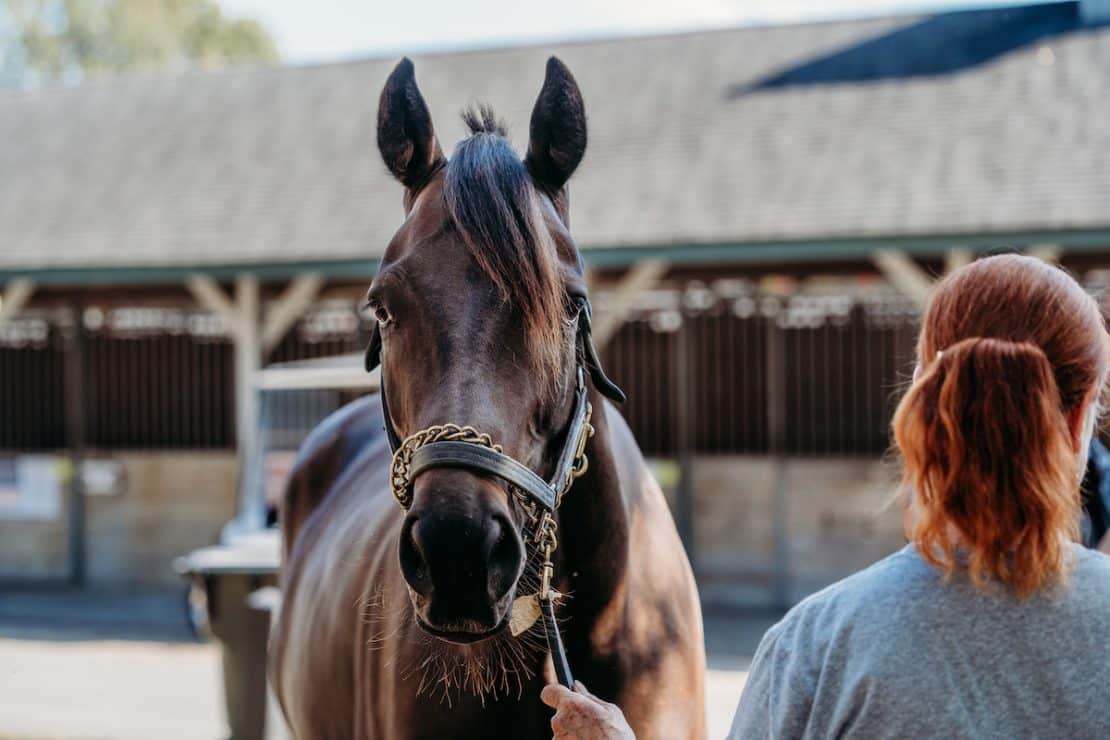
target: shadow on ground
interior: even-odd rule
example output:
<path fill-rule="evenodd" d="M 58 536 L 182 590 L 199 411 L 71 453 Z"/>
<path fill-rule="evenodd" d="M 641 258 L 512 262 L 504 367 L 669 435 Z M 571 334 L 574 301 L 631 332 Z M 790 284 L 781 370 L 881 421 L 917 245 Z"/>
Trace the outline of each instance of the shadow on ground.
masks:
<path fill-rule="evenodd" d="M 188 618 L 186 589 L 143 591 L 59 589 L 14 589 L 0 590 L 0 638 L 27 640 L 72 641 L 109 640 L 179 643 L 198 642 Z"/>

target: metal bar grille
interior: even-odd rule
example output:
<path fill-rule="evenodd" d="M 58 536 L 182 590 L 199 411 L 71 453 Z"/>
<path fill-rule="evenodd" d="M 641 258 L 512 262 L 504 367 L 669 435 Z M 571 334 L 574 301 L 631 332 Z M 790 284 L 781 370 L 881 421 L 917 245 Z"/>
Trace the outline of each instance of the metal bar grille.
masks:
<path fill-rule="evenodd" d="M 917 329 L 916 308 L 889 289 L 862 297 L 849 292 L 777 294 L 748 289 L 739 295 L 715 294 L 697 285 L 694 300 L 656 300 L 656 307 L 638 312 L 611 341 L 604 354 L 607 367 L 630 396 L 622 410 L 647 456 L 673 456 L 677 451 L 672 433 L 678 418 L 675 406 L 656 403 L 659 397 L 675 399 L 675 363 L 664 360 L 680 346 L 674 339 L 679 332 L 689 332 L 692 389 L 690 413 L 694 451 L 700 454 L 766 454 L 772 450 L 768 402 L 768 335 L 773 330 L 781 336 L 780 382 L 785 406 L 781 453 L 805 456 L 872 456 L 883 453 L 889 445 L 888 424 L 898 392 L 910 375 Z"/>
<path fill-rule="evenodd" d="M 775 330 L 781 342 L 780 383 L 784 408 L 782 454 L 828 456 L 881 454 L 888 446 L 888 423 L 897 391 L 910 373 L 916 328 L 915 309 L 890 289 L 859 295 L 829 287 L 814 294 L 799 290 L 715 289 L 697 284 L 672 288 L 666 300 L 636 311 L 604 350 L 607 369 L 625 387 L 630 401 L 621 409 L 647 456 L 672 456 L 678 453 L 678 351 L 688 347 L 690 445 L 696 454 L 766 454 L 771 445 L 768 411 L 768 337 Z M 231 448 L 234 444 L 233 347 L 215 318 L 203 313 L 139 307 L 106 312 L 90 308 L 83 317 L 88 333 L 88 440 L 91 448 L 107 449 Z M 0 450 L 50 450 L 64 447 L 63 349 L 55 326 L 46 318 L 20 319 L 0 333 Z M 286 336 L 271 356 L 271 362 L 305 359 L 359 351 L 367 335 L 351 305 L 319 305 Z M 272 429 L 290 429 L 290 446 L 303 434 L 303 419 L 316 419 L 355 395 L 322 391 L 289 395 L 268 408 Z"/>

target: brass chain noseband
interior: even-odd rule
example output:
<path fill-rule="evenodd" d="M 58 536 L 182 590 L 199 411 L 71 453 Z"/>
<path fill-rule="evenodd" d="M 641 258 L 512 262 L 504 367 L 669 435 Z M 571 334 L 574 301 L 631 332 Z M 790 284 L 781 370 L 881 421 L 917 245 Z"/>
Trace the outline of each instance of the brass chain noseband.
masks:
<path fill-rule="evenodd" d="M 405 438 L 392 457 L 390 483 L 392 493 L 400 506 L 406 511 L 412 506 L 412 460 L 418 449 L 436 442 L 460 442 L 481 446 L 503 455 L 503 448 L 493 442 L 491 436 L 472 427 L 453 424 L 443 424 L 428 427 Z M 524 535 L 525 543 L 532 542 L 542 554 L 540 599 L 549 599 L 553 570 L 551 556 L 558 547 L 557 525 L 552 512 L 545 509 L 519 487 L 510 483 L 508 488 L 527 518 Z M 592 405 L 586 401 L 585 419 L 578 437 L 570 471 L 555 498 L 556 510 L 575 481 L 587 472 L 589 464 L 585 451 L 586 444 L 596 431 L 590 423 L 592 416 Z"/>
<path fill-rule="evenodd" d="M 457 441 L 480 445 L 503 454 L 503 449 L 492 442 L 490 435 L 480 433 L 471 426 L 461 426 L 453 424 L 431 426 L 415 433 L 406 438 L 394 453 L 392 458 L 390 483 L 392 492 L 399 505 L 406 511 L 412 506 L 411 483 L 411 464 L 414 453 L 420 448 L 430 443 L 440 441 Z"/>

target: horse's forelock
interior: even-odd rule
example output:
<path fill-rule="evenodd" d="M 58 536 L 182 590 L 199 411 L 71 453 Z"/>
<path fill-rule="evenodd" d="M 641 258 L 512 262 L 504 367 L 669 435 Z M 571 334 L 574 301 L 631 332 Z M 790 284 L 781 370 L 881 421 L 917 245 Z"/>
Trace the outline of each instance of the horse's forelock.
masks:
<path fill-rule="evenodd" d="M 544 223 L 537 194 L 525 167 L 505 136 L 505 129 L 486 105 L 464 112 L 463 118 L 472 135 L 458 145 L 447 167 L 443 191 L 448 213 L 458 234 L 477 263 L 496 285 L 505 299 L 520 309 L 523 318 L 529 350 L 537 371 L 545 381 L 553 381 L 558 367 L 565 297 L 559 276 L 555 246 Z"/>

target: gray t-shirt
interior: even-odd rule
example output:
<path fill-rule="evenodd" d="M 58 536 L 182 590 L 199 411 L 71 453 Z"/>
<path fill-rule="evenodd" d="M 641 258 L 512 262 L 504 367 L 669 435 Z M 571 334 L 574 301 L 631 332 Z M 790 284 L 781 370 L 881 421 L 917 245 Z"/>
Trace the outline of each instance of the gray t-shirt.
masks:
<path fill-rule="evenodd" d="M 957 575 L 946 584 L 941 572 L 924 561 L 912 545 L 804 600 L 767 632 L 758 648 L 729 738 L 1110 738 L 1110 558 L 1074 545 L 1075 566 L 1067 585 L 1020 601 L 996 587 L 981 592 Z"/>

